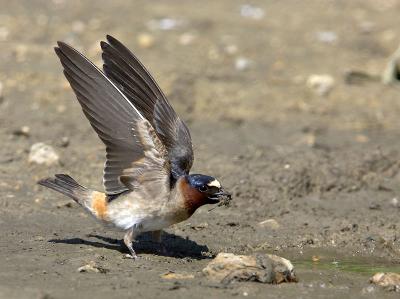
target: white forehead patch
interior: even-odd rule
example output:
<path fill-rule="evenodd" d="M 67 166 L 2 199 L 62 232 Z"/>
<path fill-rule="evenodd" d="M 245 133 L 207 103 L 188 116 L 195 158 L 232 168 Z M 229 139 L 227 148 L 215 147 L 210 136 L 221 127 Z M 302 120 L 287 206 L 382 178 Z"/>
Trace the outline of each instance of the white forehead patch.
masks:
<path fill-rule="evenodd" d="M 221 185 L 218 180 L 214 179 L 216 180 L 214 180 L 207 184 L 209 187 L 215 186 L 213 187 L 221 188 Z"/>

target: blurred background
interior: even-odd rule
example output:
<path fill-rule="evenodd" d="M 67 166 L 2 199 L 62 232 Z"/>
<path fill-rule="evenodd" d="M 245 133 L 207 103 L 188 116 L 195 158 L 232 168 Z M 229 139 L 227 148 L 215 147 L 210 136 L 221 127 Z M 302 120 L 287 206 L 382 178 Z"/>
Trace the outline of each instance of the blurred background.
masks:
<path fill-rule="evenodd" d="M 4 261 L 0 271 L 0 294 L 22 297 L 53 295 L 66 298 L 71 290 L 80 295 L 141 294 L 161 297 L 172 284 L 159 279 L 160 272 L 168 270 L 200 271 L 205 262 L 200 257 L 220 252 L 249 253 L 264 251 L 286 254 L 295 261 L 311 261 L 311 255 L 328 262 L 339 257 L 368 256 L 370 262 L 397 267 L 399 260 L 398 226 L 400 181 L 400 124 L 399 120 L 400 104 L 396 51 L 400 42 L 400 2 L 395 0 L 331 1 L 193 1 L 188 0 L 114 1 L 0 1 L 0 175 L 0 259 Z M 234 195 L 232 206 L 209 213 L 207 207 L 201 210 L 188 222 L 175 226 L 168 231 L 166 242 L 178 255 L 174 258 L 155 255 L 151 244 L 143 247 L 146 258 L 133 266 L 120 258 L 117 245 L 106 245 L 90 235 L 114 238 L 122 238 L 97 224 L 66 198 L 36 186 L 36 180 L 57 173 L 68 173 L 83 184 L 101 190 L 104 148 L 82 113 L 53 50 L 57 40 L 64 41 L 81 51 L 98 66 L 102 66 L 100 44 L 107 34 L 116 37 L 135 53 L 155 78 L 181 117 L 191 128 L 196 160 L 193 171 L 215 175 Z M 357 296 L 365 286 L 365 277 L 345 272 L 334 273 L 327 270 L 318 278 L 305 266 L 300 270 L 315 287 L 308 288 L 304 282 L 283 290 L 287 295 L 299 293 L 338 297 L 347 288 Z M 207 288 L 196 282 L 188 282 L 178 291 L 182 297 L 198 289 L 198 295 L 230 296 L 244 293 L 262 295 L 266 286 L 239 286 L 226 290 Z M 78 278 L 75 268 L 92 259 L 104 264 L 112 273 L 115 280 L 102 276 Z M 331 292 L 315 286 L 330 279 Z M 129 288 L 133 280 L 142 283 L 134 290 Z M 277 289 L 268 289 L 269 295 L 277 294 Z M 45 156 L 35 156 L 38 148 Z M 132 267 L 143 270 L 132 274 Z"/>

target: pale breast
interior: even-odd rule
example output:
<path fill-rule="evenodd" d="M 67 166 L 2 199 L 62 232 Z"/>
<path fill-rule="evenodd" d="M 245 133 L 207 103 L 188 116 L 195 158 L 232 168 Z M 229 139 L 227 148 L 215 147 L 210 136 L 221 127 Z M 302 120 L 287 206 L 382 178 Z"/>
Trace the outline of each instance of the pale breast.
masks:
<path fill-rule="evenodd" d="M 171 199 L 155 201 L 156 200 L 143 200 L 131 193 L 122 198 L 118 198 L 110 202 L 108 209 L 108 217 L 113 224 L 118 228 L 125 230 L 132 228 L 140 232 L 144 232 L 164 229 L 174 224 L 187 219 L 188 215 L 183 206 L 176 201 Z"/>

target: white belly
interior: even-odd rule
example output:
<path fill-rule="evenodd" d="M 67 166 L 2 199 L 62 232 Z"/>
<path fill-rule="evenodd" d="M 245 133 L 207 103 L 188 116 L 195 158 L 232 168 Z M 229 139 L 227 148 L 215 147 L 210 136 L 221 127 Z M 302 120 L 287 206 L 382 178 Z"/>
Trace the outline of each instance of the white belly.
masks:
<path fill-rule="evenodd" d="M 159 230 L 166 228 L 175 223 L 180 222 L 172 220 L 177 218 L 172 213 L 168 211 L 166 207 L 149 207 L 134 201 L 121 201 L 123 202 L 110 203 L 108 211 L 108 215 L 109 221 L 113 223 L 118 228 L 125 230 L 132 228 L 138 232 L 143 232 Z"/>

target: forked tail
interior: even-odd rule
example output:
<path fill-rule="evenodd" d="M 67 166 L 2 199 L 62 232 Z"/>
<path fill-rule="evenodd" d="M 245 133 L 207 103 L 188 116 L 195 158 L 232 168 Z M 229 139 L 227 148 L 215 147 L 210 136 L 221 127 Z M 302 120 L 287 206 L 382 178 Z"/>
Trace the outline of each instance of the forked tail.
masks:
<path fill-rule="evenodd" d="M 83 201 L 90 196 L 91 191 L 85 187 L 77 183 L 73 178 L 68 175 L 64 174 L 56 174 L 54 178 L 47 178 L 39 181 L 38 184 L 49 188 L 59 192 L 73 199 L 78 203 L 83 205 Z"/>
<path fill-rule="evenodd" d="M 107 210 L 108 202 L 105 194 L 103 193 L 91 190 L 83 186 L 76 182 L 73 178 L 68 175 L 64 174 L 56 174 L 54 178 L 47 178 L 39 181 L 38 184 L 49 188 L 59 192 L 71 198 L 81 205 L 93 215 L 97 218 L 101 220 L 107 220 Z"/>

